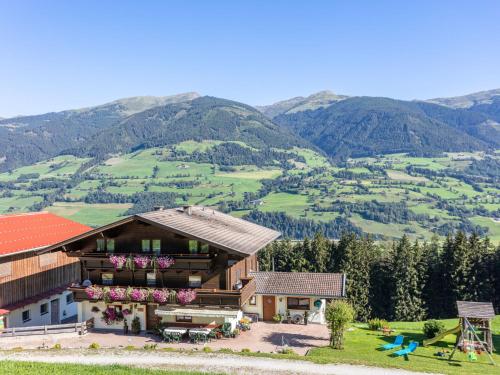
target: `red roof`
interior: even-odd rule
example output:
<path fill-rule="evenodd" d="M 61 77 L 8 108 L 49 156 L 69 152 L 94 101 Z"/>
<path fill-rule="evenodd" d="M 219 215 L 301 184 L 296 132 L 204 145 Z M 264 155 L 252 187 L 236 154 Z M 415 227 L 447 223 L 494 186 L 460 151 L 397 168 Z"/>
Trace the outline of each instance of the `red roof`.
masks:
<path fill-rule="evenodd" d="M 48 212 L 38 212 L 34 213 L 29 213 L 6 215 L 0 215 L 0 256 L 8 254 L 20 252 L 28 250 L 42 248 L 62 241 L 69 238 L 79 235 L 92 229 L 87 226 L 53 214 Z"/>

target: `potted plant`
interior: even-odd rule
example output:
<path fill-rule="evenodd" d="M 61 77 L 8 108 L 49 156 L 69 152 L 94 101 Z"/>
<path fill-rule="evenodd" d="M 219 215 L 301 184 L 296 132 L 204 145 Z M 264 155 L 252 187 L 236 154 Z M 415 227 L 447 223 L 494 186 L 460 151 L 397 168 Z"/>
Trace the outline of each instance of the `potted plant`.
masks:
<path fill-rule="evenodd" d="M 128 320 L 124 319 L 124 323 L 123 330 L 125 335 L 127 335 L 129 330 L 128 323 L 127 325 L 127 321 Z"/>
<path fill-rule="evenodd" d="M 279 314 L 275 314 L 273 317 L 273 321 L 275 321 L 277 323 L 281 323 L 282 319 L 282 318 L 281 314 L 277 313 Z"/>
<path fill-rule="evenodd" d="M 286 313 L 286 319 L 288 324 L 291 324 L 292 321 L 290 312 L 287 308 Z"/>

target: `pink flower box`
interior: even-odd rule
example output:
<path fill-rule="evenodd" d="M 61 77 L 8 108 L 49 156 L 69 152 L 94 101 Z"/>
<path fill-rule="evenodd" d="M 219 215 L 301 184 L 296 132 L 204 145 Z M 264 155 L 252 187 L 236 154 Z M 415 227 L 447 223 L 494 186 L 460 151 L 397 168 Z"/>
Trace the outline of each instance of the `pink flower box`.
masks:
<path fill-rule="evenodd" d="M 139 255 L 134 257 L 134 263 L 136 267 L 144 269 L 145 268 L 149 265 L 151 261 L 151 257 Z"/>
<path fill-rule="evenodd" d="M 109 292 L 109 298 L 114 301 L 121 301 L 126 299 L 126 290 L 123 288 L 111 288 Z"/>
<path fill-rule="evenodd" d="M 122 269 L 124 266 L 126 262 L 126 257 L 122 255 L 113 255 L 109 257 L 110 262 L 112 263 L 115 269 Z"/>
<path fill-rule="evenodd" d="M 148 294 L 146 290 L 142 289 L 133 289 L 130 293 L 130 295 L 129 295 L 132 301 L 141 302 L 146 300 Z"/>
<path fill-rule="evenodd" d="M 177 292 L 177 299 L 179 303 L 183 305 L 188 304 L 195 300 L 196 298 L 196 291 L 191 289 L 182 289 Z"/>
<path fill-rule="evenodd" d="M 152 295 L 154 302 L 161 303 L 166 303 L 169 297 L 169 295 L 168 291 L 163 290 L 159 289 L 157 289 L 153 291 Z"/>
<path fill-rule="evenodd" d="M 86 293 L 89 298 L 94 300 L 98 300 L 102 298 L 104 294 L 104 292 L 102 288 L 95 286 L 90 286 L 85 289 L 85 291 Z"/>
<path fill-rule="evenodd" d="M 161 256 L 156 259 L 158 266 L 161 269 L 166 269 L 173 265 L 175 262 L 175 261 L 172 257 L 168 256 Z"/>

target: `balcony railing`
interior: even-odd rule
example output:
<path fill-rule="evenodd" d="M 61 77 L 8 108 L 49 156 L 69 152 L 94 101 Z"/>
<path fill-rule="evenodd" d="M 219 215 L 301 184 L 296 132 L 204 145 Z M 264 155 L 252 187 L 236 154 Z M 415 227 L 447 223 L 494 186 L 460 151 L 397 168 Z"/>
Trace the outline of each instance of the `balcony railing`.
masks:
<path fill-rule="evenodd" d="M 137 255 L 145 255 L 150 257 L 157 256 L 165 256 L 167 255 L 175 259 L 175 263 L 167 269 L 159 269 L 159 271 L 166 271 L 169 269 L 178 270 L 208 271 L 213 269 L 216 257 L 209 254 L 162 254 L 158 255 L 153 253 L 142 253 L 115 253 L 118 255 L 132 256 Z M 99 270 L 115 269 L 109 258 L 113 254 L 107 253 L 94 253 L 86 255 L 81 255 L 80 258 L 83 267 L 88 270 L 96 269 Z M 153 266 L 149 265 L 144 268 L 137 268 L 133 271 L 148 271 L 153 270 Z M 127 270 L 125 267 L 123 270 Z"/>
<path fill-rule="evenodd" d="M 252 278 L 242 278 L 242 288 L 239 290 L 232 290 L 210 289 L 195 288 L 196 294 L 196 298 L 185 306 L 197 306 L 201 307 L 206 306 L 234 307 L 239 308 L 255 293 L 255 280 Z M 74 299 L 77 301 L 97 301 L 88 297 L 85 291 L 86 288 L 81 286 L 75 286 L 69 288 L 74 294 Z M 177 291 L 182 288 L 156 288 L 134 287 L 134 289 L 154 289 L 173 290 Z M 103 288 L 107 287 L 112 288 L 127 288 L 127 286 L 112 285 L 114 286 L 97 285 Z M 137 303 L 141 303 L 127 299 L 122 300 L 113 301 L 111 302 Z M 179 305 L 177 302 L 168 301 L 164 304 L 159 305 Z M 142 303 L 158 303 L 156 302 L 150 301 Z"/>

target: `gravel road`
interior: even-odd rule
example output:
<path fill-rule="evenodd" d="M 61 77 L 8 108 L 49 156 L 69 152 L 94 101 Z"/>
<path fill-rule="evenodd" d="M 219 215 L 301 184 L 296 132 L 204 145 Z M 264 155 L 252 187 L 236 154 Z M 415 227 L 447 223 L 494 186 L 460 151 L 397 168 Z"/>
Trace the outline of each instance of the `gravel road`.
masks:
<path fill-rule="evenodd" d="M 304 361 L 288 360 L 209 353 L 198 353 L 188 354 L 172 352 L 139 352 L 129 351 L 103 352 L 81 351 L 68 353 L 49 351 L 25 351 L 21 352 L 0 353 L 0 360 L 31 361 L 51 363 L 63 363 L 108 365 L 115 364 L 148 368 L 193 370 L 207 372 L 214 372 L 228 374 L 253 374 L 260 373 L 281 375 L 286 374 L 318 374 L 353 375 L 406 375 L 418 373 L 397 369 L 391 369 L 343 364 L 330 364 L 322 365 Z"/>

